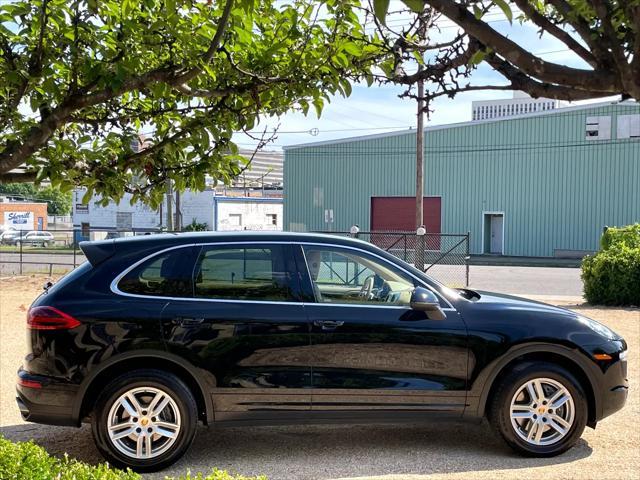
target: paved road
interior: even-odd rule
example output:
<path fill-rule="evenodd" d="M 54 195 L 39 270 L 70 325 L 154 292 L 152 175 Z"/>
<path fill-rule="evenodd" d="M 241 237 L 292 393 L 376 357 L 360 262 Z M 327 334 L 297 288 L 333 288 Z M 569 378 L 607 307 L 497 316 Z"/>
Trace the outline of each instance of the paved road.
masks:
<path fill-rule="evenodd" d="M 470 266 L 470 283 L 471 288 L 496 292 L 529 295 L 568 296 L 581 297 L 583 292 L 579 268 L 522 267 L 490 266 Z"/>

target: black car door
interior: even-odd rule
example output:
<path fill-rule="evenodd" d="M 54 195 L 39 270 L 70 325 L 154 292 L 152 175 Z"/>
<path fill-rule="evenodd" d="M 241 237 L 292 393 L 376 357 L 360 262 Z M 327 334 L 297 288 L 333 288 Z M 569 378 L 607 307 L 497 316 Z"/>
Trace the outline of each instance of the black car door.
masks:
<path fill-rule="evenodd" d="M 193 269 L 193 298 L 171 299 L 162 313 L 163 330 L 168 350 L 185 358 L 214 377 L 216 385 L 211 392 L 217 421 L 251 419 L 265 419 L 288 412 L 293 416 L 301 415 L 310 408 L 311 370 L 301 354 L 309 345 L 309 325 L 300 296 L 299 279 L 289 245 L 281 244 L 238 243 L 202 245 Z"/>
<path fill-rule="evenodd" d="M 464 410 L 468 355 L 466 328 L 460 316 L 443 297 L 440 303 L 446 315 L 445 320 L 430 320 L 425 312 L 413 310 L 408 306 L 414 286 L 425 286 L 407 272 L 380 256 L 351 247 L 307 243 L 298 253 L 298 262 L 308 266 L 307 273 L 301 277 L 316 301 L 304 305 L 311 323 L 311 345 L 306 356 L 312 368 L 312 410 L 314 414 L 329 414 L 349 410 L 352 416 L 358 411 L 385 410 L 427 411 L 434 410 L 460 413 Z"/>

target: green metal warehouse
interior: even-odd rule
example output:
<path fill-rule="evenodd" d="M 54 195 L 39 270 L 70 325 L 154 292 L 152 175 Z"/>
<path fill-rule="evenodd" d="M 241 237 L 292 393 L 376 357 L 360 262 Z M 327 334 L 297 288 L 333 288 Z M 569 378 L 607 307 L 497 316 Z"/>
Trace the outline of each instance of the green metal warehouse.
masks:
<path fill-rule="evenodd" d="M 603 227 L 623 225 L 640 221 L 640 104 L 626 101 L 566 108 L 498 119 L 430 127 L 425 130 L 424 150 L 425 156 L 425 225 L 430 232 L 471 233 L 470 253 L 541 257 L 572 257 L 596 250 Z M 415 131 L 404 131 L 285 147 L 284 180 L 284 229 L 298 231 L 347 230 L 356 223 L 363 230 L 413 230 L 415 181 Z"/>

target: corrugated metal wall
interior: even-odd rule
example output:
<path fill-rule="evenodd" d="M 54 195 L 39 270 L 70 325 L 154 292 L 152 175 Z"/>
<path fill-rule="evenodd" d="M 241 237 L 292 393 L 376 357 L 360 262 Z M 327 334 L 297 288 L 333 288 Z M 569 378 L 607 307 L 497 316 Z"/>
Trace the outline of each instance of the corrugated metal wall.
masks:
<path fill-rule="evenodd" d="M 442 231 L 452 233 L 471 231 L 471 252 L 481 254 L 483 245 L 483 211 L 504 211 L 504 251 L 506 255 L 553 256 L 555 250 L 595 250 L 603 225 L 621 225 L 640 221 L 640 139 L 616 140 L 616 114 L 640 113 L 640 107 L 634 104 L 605 106 L 517 118 L 506 121 L 483 122 L 427 130 L 425 138 L 425 195 L 442 195 Z M 287 149 L 285 153 L 285 230 L 346 230 L 357 223 L 364 230 L 369 229 L 371 196 L 409 196 L 414 194 L 415 134 L 405 133 L 329 144 Z M 611 140 L 585 140 L 586 116 L 612 115 Z M 334 224 L 325 223 L 324 209 L 334 209 Z"/>

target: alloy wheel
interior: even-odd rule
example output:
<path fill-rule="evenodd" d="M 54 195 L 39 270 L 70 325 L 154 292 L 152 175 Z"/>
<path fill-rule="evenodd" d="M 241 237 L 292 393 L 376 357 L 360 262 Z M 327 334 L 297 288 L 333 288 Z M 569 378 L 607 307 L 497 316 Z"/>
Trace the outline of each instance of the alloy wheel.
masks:
<path fill-rule="evenodd" d="M 511 401 L 510 410 L 511 423 L 518 436 L 529 444 L 540 446 L 552 445 L 563 439 L 570 432 L 575 416 L 575 407 L 573 399 L 568 389 L 558 381 L 548 378 L 535 378 L 526 382 L 518 388 Z"/>
<path fill-rule="evenodd" d="M 129 390 L 119 396 L 113 404 L 107 417 L 107 429 L 110 440 L 118 451 L 131 458 L 140 459 L 154 458 L 166 452 L 177 441 L 181 428 L 181 421 L 179 409 L 175 401 L 163 390 L 153 387 L 142 387 Z"/>

